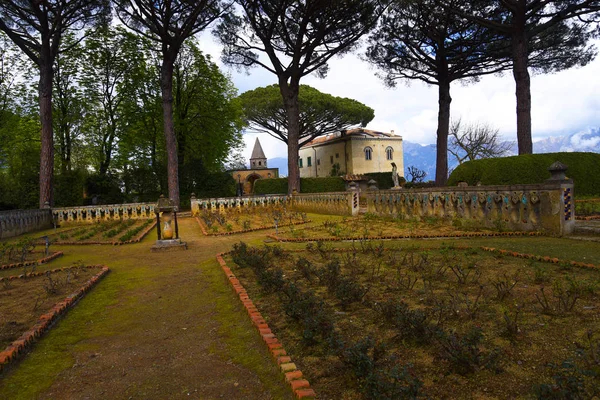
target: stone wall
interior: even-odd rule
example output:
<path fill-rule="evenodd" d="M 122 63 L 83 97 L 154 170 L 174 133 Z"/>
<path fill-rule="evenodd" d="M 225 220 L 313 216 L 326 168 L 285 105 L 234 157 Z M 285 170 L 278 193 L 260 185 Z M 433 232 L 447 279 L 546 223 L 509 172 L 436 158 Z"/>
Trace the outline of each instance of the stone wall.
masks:
<path fill-rule="evenodd" d="M 389 215 L 418 219 L 429 216 L 445 218 L 456 218 L 476 221 L 484 226 L 492 228 L 502 228 L 521 231 L 542 231 L 556 235 L 569 235 L 573 230 L 575 221 L 573 195 L 573 181 L 563 181 L 549 181 L 543 184 L 533 185 L 487 186 L 417 189 L 403 190 L 371 190 L 367 192 L 368 212 L 380 215 Z"/>
<path fill-rule="evenodd" d="M 78 207 L 69 207 L 53 208 L 52 213 L 58 224 L 65 222 L 92 222 L 106 220 L 144 219 L 150 218 L 154 218 L 155 214 L 154 209 L 157 203 L 128 203 L 130 204 L 110 205 L 84 206 Z"/>
<path fill-rule="evenodd" d="M 52 219 L 52 214 L 50 209 L 36 209 L 32 210 L 18 210 L 4 211 L 0 212 L 0 239 L 4 239 L 39 230 L 50 228 L 53 226 Z"/>
<path fill-rule="evenodd" d="M 238 209 L 239 211 L 251 207 L 267 207 L 273 205 L 287 206 L 297 211 L 316 213 L 344 215 L 358 215 L 358 192 L 354 191 L 340 192 L 309 194 L 297 194 L 293 196 L 281 195 L 273 195 L 246 197 L 223 198 L 201 199 L 191 198 L 192 216 L 199 215 L 202 210 L 221 211 Z"/>

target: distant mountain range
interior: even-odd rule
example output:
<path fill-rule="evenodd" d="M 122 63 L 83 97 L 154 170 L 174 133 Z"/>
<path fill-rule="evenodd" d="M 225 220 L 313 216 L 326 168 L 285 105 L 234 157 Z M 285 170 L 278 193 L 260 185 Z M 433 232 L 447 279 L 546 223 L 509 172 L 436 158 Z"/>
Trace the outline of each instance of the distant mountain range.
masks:
<path fill-rule="evenodd" d="M 575 133 L 570 135 L 551 137 L 534 142 L 533 147 L 534 153 L 572 152 L 575 151 L 600 153 L 600 128 Z M 415 166 L 427 173 L 426 180 L 435 180 L 436 152 L 436 144 L 424 145 L 408 141 L 404 141 L 404 155 L 405 177 L 408 166 Z M 270 168 L 279 168 L 280 176 L 287 176 L 288 172 L 287 163 L 287 158 L 275 158 L 267 160 Z M 450 171 L 457 166 L 457 162 L 449 154 L 449 169 Z M 509 155 L 515 155 L 518 153 L 516 139 L 514 145 Z"/>

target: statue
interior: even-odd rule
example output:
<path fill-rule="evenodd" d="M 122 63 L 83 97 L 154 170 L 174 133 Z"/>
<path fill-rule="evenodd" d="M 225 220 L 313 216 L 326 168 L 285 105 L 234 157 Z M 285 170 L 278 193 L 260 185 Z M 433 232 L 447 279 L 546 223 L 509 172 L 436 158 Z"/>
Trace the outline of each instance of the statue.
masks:
<path fill-rule="evenodd" d="M 397 172 L 397 167 L 395 163 L 393 162 L 391 163 L 392 167 L 392 177 L 394 185 L 394 189 L 398 189 L 400 188 L 399 181 L 399 176 Z"/>

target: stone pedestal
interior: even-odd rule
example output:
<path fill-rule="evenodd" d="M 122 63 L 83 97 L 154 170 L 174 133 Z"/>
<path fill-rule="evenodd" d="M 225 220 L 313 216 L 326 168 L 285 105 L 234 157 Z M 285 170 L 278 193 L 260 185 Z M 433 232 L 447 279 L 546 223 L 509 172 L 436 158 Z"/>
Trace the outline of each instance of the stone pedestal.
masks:
<path fill-rule="evenodd" d="M 157 240 L 155 244 L 151 247 L 152 252 L 162 252 L 166 251 L 185 250 L 187 249 L 187 243 L 183 242 L 179 239 L 171 239 L 167 240 Z"/>

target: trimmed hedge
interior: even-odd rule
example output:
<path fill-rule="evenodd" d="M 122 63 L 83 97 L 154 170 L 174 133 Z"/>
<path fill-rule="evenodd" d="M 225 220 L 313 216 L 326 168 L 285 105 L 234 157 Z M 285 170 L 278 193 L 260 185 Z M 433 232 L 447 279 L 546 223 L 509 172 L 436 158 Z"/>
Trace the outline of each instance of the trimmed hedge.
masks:
<path fill-rule="evenodd" d="M 463 180 L 470 185 L 476 185 L 479 181 L 483 185 L 529 184 L 542 183 L 551 176 L 548 167 L 557 160 L 569 167 L 565 175 L 574 180 L 575 191 L 578 196 L 600 195 L 600 154 L 584 152 L 558 153 L 532 154 L 470 161 L 460 165 L 453 171 L 448 181 L 448 186 L 454 186 Z"/>
<path fill-rule="evenodd" d="M 324 177 L 322 178 L 300 178 L 301 192 L 304 193 L 312 193 L 335 192 L 346 191 L 344 180 L 340 177 Z M 279 178 L 277 179 L 260 179 L 255 182 L 254 190 L 254 194 L 258 195 L 267 194 L 287 194 L 288 182 L 287 178 Z"/>

